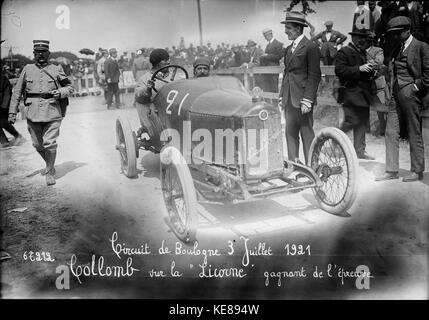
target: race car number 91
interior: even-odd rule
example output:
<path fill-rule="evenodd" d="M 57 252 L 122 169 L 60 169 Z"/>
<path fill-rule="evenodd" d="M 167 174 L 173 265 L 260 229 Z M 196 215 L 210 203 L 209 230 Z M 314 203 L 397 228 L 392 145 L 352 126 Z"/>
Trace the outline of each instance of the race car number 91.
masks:
<path fill-rule="evenodd" d="M 171 109 L 175 100 L 179 93 L 177 90 L 171 90 L 168 94 L 166 98 L 166 101 L 168 104 L 166 108 L 166 114 L 172 115 L 172 111 Z M 187 93 L 182 99 L 179 105 L 178 110 L 178 114 L 176 115 L 180 116 L 181 109 L 183 105 L 184 102 L 189 95 L 189 93 Z"/>

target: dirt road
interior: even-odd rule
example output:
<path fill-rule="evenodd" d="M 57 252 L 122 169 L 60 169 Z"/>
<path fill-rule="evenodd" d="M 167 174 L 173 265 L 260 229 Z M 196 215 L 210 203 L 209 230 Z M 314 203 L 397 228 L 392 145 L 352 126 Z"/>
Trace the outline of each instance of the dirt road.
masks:
<path fill-rule="evenodd" d="M 56 170 L 57 185 L 47 188 L 40 172 L 43 163 L 30 144 L 25 121 L 18 121 L 16 127 L 29 140 L 23 145 L 0 151 L 1 167 L 1 227 L 3 231 L 2 246 L 13 258 L 1 263 L 2 298 L 78 297 L 83 298 L 174 298 L 343 299 L 428 299 L 428 256 L 429 174 L 423 181 L 406 184 L 400 181 L 374 182 L 374 176 L 384 171 L 384 140 L 368 136 L 368 152 L 377 157 L 376 161 L 359 162 L 359 194 L 348 215 L 334 216 L 319 209 L 310 190 L 269 200 L 237 205 L 199 205 L 198 248 L 186 247 L 177 240 L 164 220 L 165 209 L 160 189 L 159 172 L 159 156 L 141 150 L 138 162 L 138 179 L 129 179 L 120 173 L 119 156 L 115 148 L 115 120 L 119 114 L 128 117 L 135 131 L 138 127 L 137 113 L 131 106 L 131 96 L 125 96 L 125 109 L 107 111 L 98 97 L 73 98 L 61 129 Z M 367 288 L 359 289 L 351 272 L 361 265 L 366 266 L 372 274 Z M 57 288 L 57 277 L 62 274 L 58 267 L 63 265 L 70 270 L 70 287 L 62 290 Z M 401 145 L 401 175 L 407 174 L 409 167 L 409 153 L 406 145 Z M 29 251 L 50 253 L 55 262 L 30 261 Z M 146 253 L 131 255 L 114 253 L 122 247 L 147 248 Z M 108 266 L 121 266 L 129 273 L 118 277 L 105 275 Z M 96 262 L 88 277 L 78 265 L 91 264 L 93 256 Z M 243 276 L 227 277 L 227 272 L 241 272 Z M 302 255 L 293 250 L 293 245 L 302 245 Z M 116 231 L 118 238 L 113 247 L 111 239 Z M 130 256 L 134 270 L 126 268 Z M 207 256 L 207 266 L 203 270 L 204 252 Z M 105 260 L 99 273 L 100 256 Z M 315 277 L 316 265 L 320 277 Z M 182 254 L 184 248 L 190 249 L 186 254 Z M 165 253 L 167 246 L 172 253 Z"/>

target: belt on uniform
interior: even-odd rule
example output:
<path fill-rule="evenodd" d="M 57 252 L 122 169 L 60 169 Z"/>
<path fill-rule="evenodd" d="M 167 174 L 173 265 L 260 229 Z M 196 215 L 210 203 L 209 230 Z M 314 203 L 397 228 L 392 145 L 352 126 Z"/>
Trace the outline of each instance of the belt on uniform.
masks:
<path fill-rule="evenodd" d="M 27 93 L 27 98 L 35 98 L 50 99 L 54 97 L 52 93 Z"/>

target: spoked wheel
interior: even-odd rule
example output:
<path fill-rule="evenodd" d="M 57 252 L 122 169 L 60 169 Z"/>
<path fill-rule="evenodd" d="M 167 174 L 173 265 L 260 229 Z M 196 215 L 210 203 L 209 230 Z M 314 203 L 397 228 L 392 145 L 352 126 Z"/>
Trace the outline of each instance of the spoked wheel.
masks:
<path fill-rule="evenodd" d="M 326 211 L 333 214 L 338 214 L 346 211 L 352 206 L 357 194 L 358 180 L 357 182 L 358 163 L 357 156 L 353 147 L 348 137 L 340 129 L 329 127 L 321 130 L 314 139 L 310 148 L 310 163 L 308 164 L 318 175 L 323 183 L 322 187 L 317 187 L 312 190 L 321 208 Z"/>
<path fill-rule="evenodd" d="M 170 224 L 173 231 L 180 240 L 186 243 L 195 241 L 197 226 L 198 222 L 196 193 L 192 177 L 186 162 L 179 150 L 173 147 L 167 147 L 162 150 L 160 157 L 161 163 L 161 180 L 162 190 Z"/>
<path fill-rule="evenodd" d="M 117 118 L 116 125 L 116 131 L 117 143 L 116 148 L 119 152 L 120 156 L 121 168 L 122 172 L 129 178 L 135 177 L 137 173 L 136 162 L 137 157 L 136 146 L 136 135 L 132 130 L 129 121 L 121 116 Z"/>

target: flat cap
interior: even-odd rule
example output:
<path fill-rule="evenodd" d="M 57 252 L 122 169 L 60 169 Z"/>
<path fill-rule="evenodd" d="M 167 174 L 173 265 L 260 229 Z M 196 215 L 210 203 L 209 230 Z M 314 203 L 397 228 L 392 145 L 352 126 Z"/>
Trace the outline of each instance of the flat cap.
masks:
<path fill-rule="evenodd" d="M 333 24 L 333 21 L 329 21 L 331 20 L 327 21 L 323 24 L 326 26 L 333 26 L 334 22 Z"/>
<path fill-rule="evenodd" d="M 404 16 L 398 16 L 394 18 L 390 19 L 387 25 L 387 32 L 397 31 L 407 29 L 411 27 L 411 23 L 409 18 Z"/>
<path fill-rule="evenodd" d="M 286 16 L 284 21 L 280 22 L 283 24 L 289 23 L 293 23 L 301 25 L 305 27 L 309 26 L 308 25 L 306 21 L 305 16 L 303 13 L 295 11 L 290 11 L 292 12 L 286 12 Z"/>

